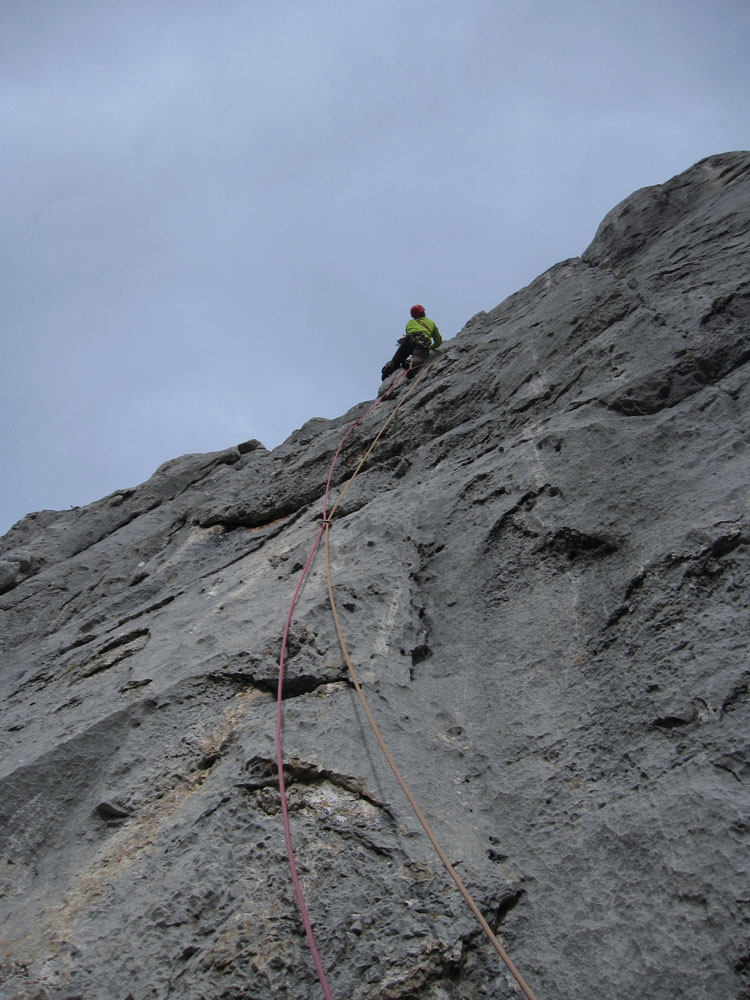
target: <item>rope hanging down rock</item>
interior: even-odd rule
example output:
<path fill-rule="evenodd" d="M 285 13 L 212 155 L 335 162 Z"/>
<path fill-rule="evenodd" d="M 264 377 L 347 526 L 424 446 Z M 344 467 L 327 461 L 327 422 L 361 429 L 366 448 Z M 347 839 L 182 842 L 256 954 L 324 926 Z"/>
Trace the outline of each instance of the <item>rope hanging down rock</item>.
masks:
<path fill-rule="evenodd" d="M 479 923 L 482 930 L 528 1000 L 537 1000 L 489 925 L 439 843 L 388 749 L 367 702 L 349 653 L 341 625 L 333 591 L 329 540 L 335 514 L 349 488 L 408 396 L 433 366 L 435 362 L 424 369 L 391 412 L 350 477 L 329 514 L 328 501 L 333 473 L 342 447 L 349 435 L 388 393 L 384 393 L 349 429 L 340 443 L 331 466 L 324 496 L 322 524 L 293 598 L 282 643 L 279 675 L 277 745 L 279 780 L 288 857 L 297 899 L 314 962 L 326 1000 L 333 1000 L 318 951 L 296 870 L 285 795 L 281 741 L 281 718 L 283 669 L 286 647 L 293 611 L 303 583 L 323 535 L 325 539 L 326 568 L 329 599 L 339 641 L 354 686 L 377 741 L 411 807 L 449 875 Z M 402 380 L 398 379 L 388 392 Z"/>
<path fill-rule="evenodd" d="M 332 522 L 328 518 L 327 509 L 334 470 L 344 443 L 355 429 L 406 375 L 404 374 L 389 387 L 358 420 L 353 423 L 340 441 L 329 471 L 323 502 L 323 519 L 320 529 L 301 574 L 290 605 L 281 645 L 277 693 L 277 718 L 276 741 L 277 765 L 284 836 L 291 877 L 298 906 L 318 978 L 326 1000 L 334 1000 L 320 956 L 297 870 L 291 833 L 283 765 L 282 729 L 283 725 L 283 685 L 288 639 L 295 606 L 323 535 Z"/>

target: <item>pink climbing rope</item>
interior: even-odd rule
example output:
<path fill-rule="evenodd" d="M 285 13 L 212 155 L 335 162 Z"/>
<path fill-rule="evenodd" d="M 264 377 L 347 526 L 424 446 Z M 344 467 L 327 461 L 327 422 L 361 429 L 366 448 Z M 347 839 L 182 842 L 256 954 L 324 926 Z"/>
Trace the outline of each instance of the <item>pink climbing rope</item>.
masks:
<path fill-rule="evenodd" d="M 286 649 L 293 611 L 304 581 L 325 530 L 325 523 L 321 527 L 299 581 L 292 600 L 283 637 L 280 656 L 277 698 L 277 727 L 276 736 L 277 766 L 285 842 L 292 880 L 300 913 L 318 978 L 326 1000 L 334 1000 L 329 986 L 318 950 L 297 871 L 291 834 L 283 766 L 282 733 L 283 684 Z"/>
<path fill-rule="evenodd" d="M 328 523 L 328 504 L 334 471 L 342 448 L 349 436 L 404 377 L 404 373 L 351 425 L 339 443 L 329 471 L 323 501 L 323 521 L 299 580 L 290 605 L 281 645 L 277 694 L 277 719 L 276 740 L 277 766 L 284 835 L 292 882 L 311 954 L 320 984 L 326 1000 L 333 1000 L 333 996 L 325 974 L 298 874 L 292 841 L 283 765 L 282 731 L 283 717 L 283 686 L 287 644 L 295 607 L 304 583 Z"/>

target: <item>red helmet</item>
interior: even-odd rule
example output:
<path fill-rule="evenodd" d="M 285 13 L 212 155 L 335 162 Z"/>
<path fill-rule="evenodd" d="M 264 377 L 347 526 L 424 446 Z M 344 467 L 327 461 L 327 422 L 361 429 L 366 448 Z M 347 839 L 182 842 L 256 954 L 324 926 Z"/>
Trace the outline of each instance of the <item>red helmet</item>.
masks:
<path fill-rule="evenodd" d="M 421 317 L 425 315 L 425 308 L 421 305 L 417 304 L 412 306 L 410 312 L 412 317 L 415 318 Z"/>

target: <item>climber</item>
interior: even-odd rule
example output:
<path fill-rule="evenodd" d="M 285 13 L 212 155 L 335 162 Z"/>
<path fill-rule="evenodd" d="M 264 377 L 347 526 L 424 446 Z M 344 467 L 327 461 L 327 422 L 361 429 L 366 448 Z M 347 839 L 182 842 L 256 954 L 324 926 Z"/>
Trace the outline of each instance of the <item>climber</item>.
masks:
<path fill-rule="evenodd" d="M 427 360 L 430 349 L 436 349 L 442 344 L 442 338 L 436 324 L 425 315 L 425 308 L 421 305 L 413 305 L 410 311 L 412 317 L 406 324 L 405 335 L 398 340 L 399 347 L 393 357 L 382 369 L 381 376 L 384 380 L 400 367 L 407 368 L 407 378 L 413 378 L 416 370 L 424 364 Z M 407 360 L 411 355 L 411 363 Z"/>

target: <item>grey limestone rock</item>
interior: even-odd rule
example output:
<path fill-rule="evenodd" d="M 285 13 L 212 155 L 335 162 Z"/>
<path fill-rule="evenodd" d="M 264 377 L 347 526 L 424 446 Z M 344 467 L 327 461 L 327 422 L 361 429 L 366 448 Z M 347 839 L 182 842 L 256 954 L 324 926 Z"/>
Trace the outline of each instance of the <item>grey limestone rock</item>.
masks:
<path fill-rule="evenodd" d="M 334 420 L 312 419 L 272 452 L 253 440 L 215 454 L 187 456 L 164 464 L 149 481 L 75 511 L 30 514 L 0 541 L 2 637 L 0 775 L 0 997 L 127 1000 L 304 999 L 320 995 L 295 904 L 284 848 L 274 754 L 278 655 L 291 597 L 320 525 L 323 493 L 333 453 L 354 420 L 333 479 L 333 501 L 387 416 L 404 402 L 339 508 L 329 535 L 334 588 L 347 644 L 382 732 L 444 848 L 539 1000 L 750 997 L 748 576 L 748 359 L 750 355 L 750 153 L 712 156 L 664 184 L 637 192 L 608 214 L 583 256 L 562 262 L 447 341 L 435 366 L 407 397 L 403 386 Z M 521 995 L 433 854 L 372 738 L 347 672 L 328 604 L 325 564 L 319 553 L 294 613 L 284 689 L 285 763 L 297 863 L 333 995 L 352 1000 L 500 1000 Z"/>

